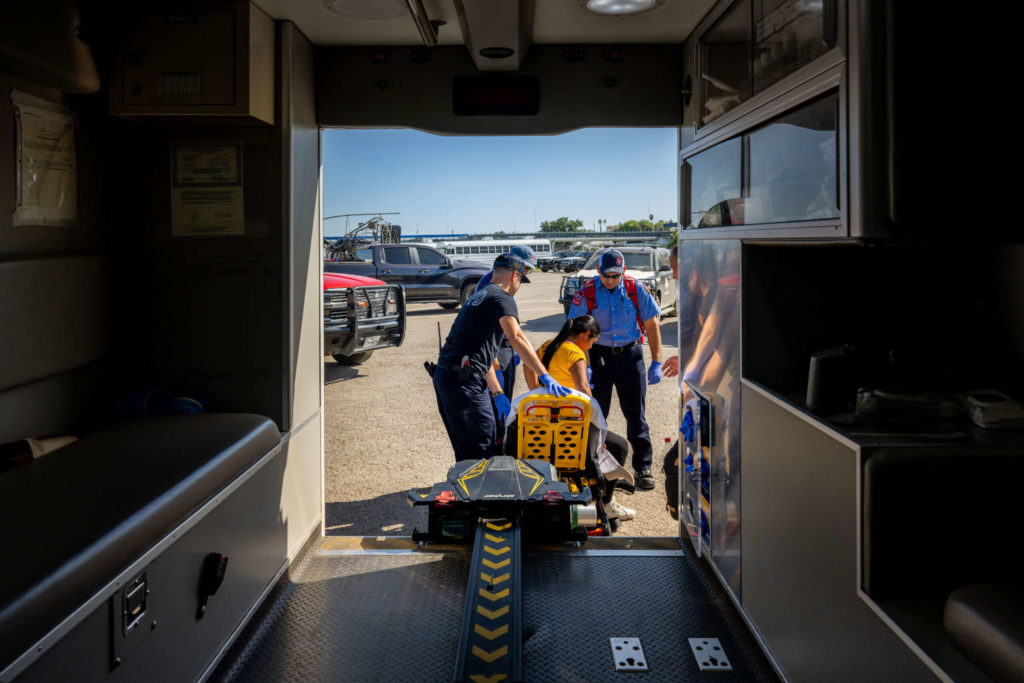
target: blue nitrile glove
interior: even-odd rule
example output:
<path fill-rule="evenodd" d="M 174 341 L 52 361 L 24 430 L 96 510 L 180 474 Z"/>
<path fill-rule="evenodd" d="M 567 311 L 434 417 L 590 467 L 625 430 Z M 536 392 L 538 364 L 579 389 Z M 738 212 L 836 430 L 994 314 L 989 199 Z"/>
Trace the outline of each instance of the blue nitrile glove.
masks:
<path fill-rule="evenodd" d="M 595 388 L 592 379 L 592 369 L 590 365 L 587 365 L 586 368 L 587 380 L 590 388 Z"/>
<path fill-rule="evenodd" d="M 569 395 L 570 390 L 556 382 L 550 374 L 545 373 L 539 376 L 539 383 L 551 394 L 560 397 Z"/>
<path fill-rule="evenodd" d="M 503 374 L 500 369 L 496 369 L 495 372 L 496 378 L 499 385 L 503 390 L 505 385 Z"/>
<path fill-rule="evenodd" d="M 503 393 L 494 397 L 493 401 L 497 414 L 498 420 L 503 422 L 511 409 L 511 403 L 508 397 Z"/>
<path fill-rule="evenodd" d="M 517 353 L 513 350 L 513 356 L 514 366 L 518 366 L 521 362 L 521 360 Z"/>
<path fill-rule="evenodd" d="M 691 410 L 687 409 L 684 415 L 683 421 L 679 431 L 682 435 L 684 442 L 691 443 L 695 442 L 695 425 L 693 415 Z"/>
<path fill-rule="evenodd" d="M 648 384 L 651 385 L 659 383 L 662 379 L 661 362 L 657 361 L 653 361 L 648 370 Z"/>

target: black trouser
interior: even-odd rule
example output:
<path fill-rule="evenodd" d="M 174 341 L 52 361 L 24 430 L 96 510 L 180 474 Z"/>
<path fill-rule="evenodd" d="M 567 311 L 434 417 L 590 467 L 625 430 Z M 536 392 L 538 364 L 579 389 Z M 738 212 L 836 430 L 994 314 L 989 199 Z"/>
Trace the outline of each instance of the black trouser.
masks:
<path fill-rule="evenodd" d="M 595 344 L 590 351 L 591 364 L 593 375 L 594 395 L 606 419 L 609 415 L 612 387 L 616 388 L 620 407 L 627 423 L 627 438 L 633 449 L 632 464 L 635 470 L 650 469 L 652 462 L 652 448 L 645 416 L 646 386 L 646 374 L 642 347 L 638 342 L 627 348 L 617 350 Z"/>
<path fill-rule="evenodd" d="M 493 454 L 495 435 L 495 421 L 492 404 L 485 381 L 480 377 L 463 382 L 457 372 L 437 366 L 433 380 L 439 411 L 454 451 L 456 461 L 487 458 Z"/>

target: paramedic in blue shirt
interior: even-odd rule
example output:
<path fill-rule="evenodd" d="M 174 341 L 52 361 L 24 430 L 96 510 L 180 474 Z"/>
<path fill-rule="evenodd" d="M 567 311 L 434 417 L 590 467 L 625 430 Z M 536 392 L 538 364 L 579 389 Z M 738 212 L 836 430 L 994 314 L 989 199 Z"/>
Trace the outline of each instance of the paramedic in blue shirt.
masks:
<path fill-rule="evenodd" d="M 642 489 L 654 489 L 655 483 L 651 472 L 652 448 L 645 414 L 646 386 L 661 381 L 661 340 L 658 322 L 659 307 L 653 297 L 641 283 L 636 282 L 637 310 L 626 290 L 624 279 L 625 268 L 623 254 L 617 250 L 609 249 L 599 259 L 598 275 L 594 276 L 594 307 L 591 312 L 583 286 L 577 291 L 568 314 L 569 318 L 589 314 L 596 318 L 602 332 L 588 354 L 592 371 L 593 393 L 605 415 L 609 415 L 612 387 L 616 388 L 620 406 L 627 423 L 627 439 L 632 447 L 632 463 L 636 473 L 636 486 Z M 649 339 L 652 361 L 649 369 L 645 370 L 639 318 Z"/>

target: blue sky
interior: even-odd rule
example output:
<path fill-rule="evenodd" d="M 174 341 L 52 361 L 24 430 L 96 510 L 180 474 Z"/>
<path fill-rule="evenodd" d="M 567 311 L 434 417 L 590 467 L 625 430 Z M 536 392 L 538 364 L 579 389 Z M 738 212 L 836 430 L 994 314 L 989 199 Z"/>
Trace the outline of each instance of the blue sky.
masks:
<path fill-rule="evenodd" d="M 531 232 L 543 221 L 565 216 L 583 220 L 585 229 L 594 229 L 598 219 L 607 219 L 609 225 L 654 214 L 656 219 L 677 220 L 676 128 L 641 129 L 594 128 L 553 136 L 517 137 L 483 137 L 441 136 L 410 130 L 328 130 L 324 132 L 324 216 L 362 212 L 401 212 L 386 218 L 403 227 L 403 234 L 506 232 Z M 344 234 L 344 218 L 325 221 L 324 235 Z M 348 226 L 355 227 L 359 218 L 351 218 Z"/>

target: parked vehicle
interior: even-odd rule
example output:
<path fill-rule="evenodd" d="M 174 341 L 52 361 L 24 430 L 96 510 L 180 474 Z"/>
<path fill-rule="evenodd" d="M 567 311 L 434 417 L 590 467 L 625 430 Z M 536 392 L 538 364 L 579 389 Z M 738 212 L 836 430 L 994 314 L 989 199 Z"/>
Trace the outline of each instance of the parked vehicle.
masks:
<path fill-rule="evenodd" d="M 389 284 L 403 286 L 407 303 L 439 303 L 444 309 L 456 308 L 472 294 L 478 281 L 490 270 L 490 264 L 484 264 L 452 259 L 437 249 L 423 244 L 379 244 L 357 249 L 354 254 L 354 260 L 342 261 L 324 261 L 324 272 L 357 274 L 379 279 Z"/>
<path fill-rule="evenodd" d="M 365 362 L 376 349 L 400 346 L 404 340 L 406 324 L 405 299 L 402 287 L 364 276 L 349 274 L 325 272 L 323 277 L 324 345 L 324 354 L 332 356 L 338 363 L 345 365 L 355 365 Z"/>
<path fill-rule="evenodd" d="M 588 251 L 579 251 L 577 252 L 572 252 L 561 260 L 561 270 L 564 272 L 574 272 L 579 270 L 586 262 L 591 255 L 592 252 Z"/>
<path fill-rule="evenodd" d="M 561 269 L 561 265 L 562 259 L 574 255 L 574 252 L 567 250 L 561 250 L 546 256 L 538 256 L 538 268 L 544 272 L 551 270 L 557 270 Z"/>
<path fill-rule="evenodd" d="M 638 247 L 615 247 L 623 254 L 627 274 L 637 279 L 650 291 L 658 303 L 661 313 L 667 315 L 670 310 L 674 316 L 676 309 L 678 287 L 677 282 L 672 277 L 668 249 L 639 245 Z M 597 274 L 597 263 L 603 249 L 592 254 L 582 269 L 570 276 L 563 277 L 558 301 L 563 304 L 564 313 L 567 317 L 575 293 L 585 281 Z"/>
<path fill-rule="evenodd" d="M 440 241 L 436 243 L 439 250 L 449 257 L 462 259 L 479 263 L 490 267 L 496 257 L 500 254 L 509 252 L 515 246 L 529 246 L 537 254 L 538 258 L 549 255 L 551 251 L 550 240 L 532 238 L 528 239 L 467 240 L 449 241 Z"/>

